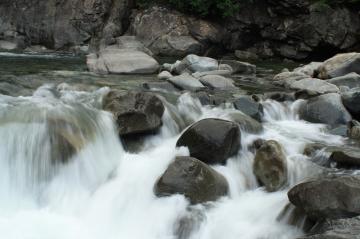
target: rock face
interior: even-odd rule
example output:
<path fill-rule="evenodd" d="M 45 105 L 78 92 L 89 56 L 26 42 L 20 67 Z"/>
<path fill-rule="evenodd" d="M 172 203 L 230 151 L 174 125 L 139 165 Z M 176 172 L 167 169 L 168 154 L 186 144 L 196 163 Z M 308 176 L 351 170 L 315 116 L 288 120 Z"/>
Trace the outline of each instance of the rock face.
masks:
<path fill-rule="evenodd" d="M 350 73 L 360 73 L 360 53 L 346 53 L 344 54 L 339 54 L 331 58 L 326 61 L 320 66 L 318 70 L 319 72 L 318 76 L 322 79 L 326 79 L 338 77 L 343 76 Z"/>
<path fill-rule="evenodd" d="M 339 52 L 359 49 L 359 39 L 360 21 L 356 8 L 346 5 L 337 4 L 330 7 L 319 4 L 309 0 L 300 2 L 286 0 L 274 1 L 257 1 L 253 3 L 240 3 L 239 11 L 232 17 L 224 19 L 218 18 L 217 23 L 188 16 L 167 8 L 155 6 L 144 10 L 134 10 L 130 18 L 130 14 L 134 4 L 133 0 L 51 0 L 47 1 L 43 0 L 3 0 L 0 4 L 0 39 L 8 42 L 0 45 L 8 49 L 21 48 L 31 45 L 44 45 L 50 49 L 67 49 L 75 46 L 94 45 L 108 45 L 114 42 L 116 37 L 125 33 L 139 37 L 156 55 L 175 56 L 184 56 L 188 54 L 195 54 L 216 53 L 223 49 L 235 52 L 240 59 L 255 59 L 259 57 L 272 57 L 277 56 L 298 59 L 316 56 L 324 58 Z"/>
<path fill-rule="evenodd" d="M 240 131 L 238 125 L 233 122 L 217 119 L 205 119 L 197 122 L 188 128 L 181 136 L 177 142 L 177 147 L 184 146 L 189 148 L 191 157 L 195 157 L 205 163 L 210 164 L 225 164 L 228 158 L 235 155 L 240 148 Z"/>
<path fill-rule="evenodd" d="M 153 58 L 147 54 L 141 51 L 134 50 L 128 49 L 119 49 L 105 48 L 98 53 L 98 55 L 94 54 L 90 54 L 87 59 L 87 63 L 89 70 L 96 73 L 107 74 L 151 74 L 157 72 L 159 68 L 158 62 Z"/>
<path fill-rule="evenodd" d="M 156 195 L 160 197 L 166 196 L 170 196 L 174 194 L 181 194 L 188 198 L 192 204 L 203 203 L 209 201 L 214 201 L 228 193 L 228 183 L 224 177 L 206 164 L 195 158 L 189 157 L 177 157 L 173 163 L 171 163 L 165 172 L 156 183 L 154 190 Z"/>
<path fill-rule="evenodd" d="M 323 123 L 331 125 L 343 124 L 347 124 L 351 120 L 351 116 L 345 108 L 342 103 L 340 95 L 335 93 L 329 93 L 331 94 L 326 94 L 316 97 L 312 98 L 306 103 L 301 106 L 299 112 L 301 118 L 307 121 L 315 123 Z"/>
<path fill-rule="evenodd" d="M 131 91 L 125 94 L 118 91 L 110 91 L 103 101 L 103 108 L 113 114 L 118 127 L 119 135 L 122 136 L 146 133 L 151 133 L 159 129 L 162 124 L 162 116 L 164 112 L 164 106 L 159 98 L 155 95 L 151 93 L 141 92 L 133 92 Z"/>
<path fill-rule="evenodd" d="M 360 197 L 360 180 L 359 176 L 329 176 L 299 184 L 293 188 L 288 192 L 288 196 L 291 203 L 305 211 L 307 215 L 314 219 L 334 219 L 354 217 L 355 216 L 360 215 L 360 207 L 359 203 Z"/>
<path fill-rule="evenodd" d="M 287 183 L 287 162 L 282 148 L 280 144 L 272 139 L 268 141 L 264 142 L 256 152 L 254 163 L 254 173 L 261 184 L 265 186 L 266 190 L 270 192 L 276 191 L 280 189 Z"/>
<path fill-rule="evenodd" d="M 188 54 L 200 54 L 204 53 L 206 49 L 213 45 L 219 44 L 222 40 L 223 32 L 222 28 L 217 24 L 187 16 L 176 11 L 161 7 L 152 7 L 149 9 L 137 12 L 131 23 L 130 33 L 140 38 L 156 55 L 171 56 L 184 56 Z"/>
<path fill-rule="evenodd" d="M 360 29 L 360 20 L 356 8 L 341 6 L 324 6 L 311 0 L 299 1 L 293 1 L 285 0 L 277 1 L 271 0 L 269 1 L 256 1 L 253 5 L 245 2 L 241 5 L 237 14 L 230 20 L 226 19 L 226 26 L 228 34 L 224 42 L 224 46 L 230 50 L 244 50 L 262 57 L 268 57 L 277 56 L 295 59 L 303 59 L 313 56 L 331 57 L 338 52 L 348 51 L 354 48 L 359 49 L 359 37 L 357 34 Z"/>
<path fill-rule="evenodd" d="M 44 45 L 49 48 L 54 49 L 66 49 L 78 45 L 88 45 L 90 41 L 102 39 L 108 41 L 122 34 L 126 30 L 127 20 L 133 5 L 131 0 L 120 0 L 116 1 L 106 0 L 66 0 L 62 1 L 52 0 L 30 0 L 26 1 L 18 0 L 12 1 L 2 1 L 0 4 L 0 38 L 25 46 L 28 45 Z"/>

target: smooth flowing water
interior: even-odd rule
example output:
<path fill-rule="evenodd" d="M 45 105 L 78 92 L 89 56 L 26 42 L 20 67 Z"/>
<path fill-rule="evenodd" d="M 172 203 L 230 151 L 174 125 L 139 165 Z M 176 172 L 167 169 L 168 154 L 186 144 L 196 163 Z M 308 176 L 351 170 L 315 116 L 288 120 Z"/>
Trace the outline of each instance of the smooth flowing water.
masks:
<path fill-rule="evenodd" d="M 30 96 L 15 97 L 0 95 L 0 237 L 6 239 L 217 239 L 291 239 L 304 234 L 300 228 L 287 224 L 287 217 L 279 217 L 288 203 L 287 192 L 290 187 L 305 178 L 319 173 L 322 170 L 302 154 L 305 144 L 313 142 L 323 142 L 334 145 L 343 144 L 343 138 L 326 133 L 325 125 L 313 124 L 298 120 L 297 109 L 301 101 L 280 103 L 270 100 L 263 102 L 265 108 L 264 123 L 264 131 L 258 135 L 250 134 L 243 131 L 241 137 L 242 149 L 223 166 L 213 166 L 216 170 L 225 176 L 230 186 L 230 194 L 216 202 L 192 206 L 181 194 L 158 199 L 153 192 L 154 184 L 176 155 L 189 155 L 187 148 L 176 148 L 176 142 L 182 131 L 192 123 L 204 118 L 230 119 L 231 113 L 238 112 L 230 105 L 215 107 L 202 106 L 199 101 L 186 94 L 181 95 L 174 104 L 163 99 L 166 109 L 163 118 L 164 124 L 157 135 L 147 137 L 143 149 L 137 153 L 126 153 L 116 133 L 116 128 L 110 113 L 101 110 L 102 97 L 110 90 L 106 87 L 91 91 L 80 91 L 54 85 L 42 85 Z M 289 185 L 280 192 L 269 193 L 259 186 L 253 173 L 252 166 L 254 155 L 248 148 L 256 138 L 275 139 L 283 145 L 288 163 Z M 64 143 L 64 139 L 72 144 L 73 148 Z"/>

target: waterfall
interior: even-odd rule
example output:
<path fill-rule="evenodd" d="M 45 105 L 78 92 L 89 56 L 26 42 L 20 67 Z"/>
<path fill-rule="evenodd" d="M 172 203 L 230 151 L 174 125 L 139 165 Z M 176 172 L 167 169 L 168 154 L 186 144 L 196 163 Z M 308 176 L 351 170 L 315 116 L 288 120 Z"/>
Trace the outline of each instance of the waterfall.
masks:
<path fill-rule="evenodd" d="M 176 142 L 183 130 L 191 124 L 201 119 L 210 118 L 230 119 L 230 113 L 239 112 L 230 105 L 224 105 L 217 107 L 203 106 L 189 94 L 182 95 L 174 106 L 163 99 L 166 109 L 162 119 L 164 123 L 158 134 L 146 137 L 143 149 L 137 153 L 125 152 L 120 141 L 111 114 L 101 110 L 101 99 L 108 89 L 104 88 L 90 93 L 61 89 L 48 85 L 39 88 L 31 97 L 14 97 L 0 96 L 0 230 L 3 239 L 76 239 L 80 238 L 95 239 L 196 239 L 256 239 L 260 238 L 277 239 L 288 239 L 303 235 L 301 229 L 287 224 L 285 220 L 279 220 L 279 216 L 288 203 L 287 192 L 290 187 L 298 182 L 319 172 L 319 168 L 302 154 L 306 144 L 313 142 L 326 142 L 335 145 L 343 144 L 342 138 L 326 133 L 324 125 L 307 123 L 298 119 L 297 110 L 300 101 L 283 103 L 268 100 L 264 102 L 263 132 L 256 135 L 242 132 L 242 151 L 228 160 L 226 165 L 212 167 L 223 175 L 229 181 L 230 195 L 217 201 L 200 205 L 192 205 L 181 195 L 159 198 L 154 195 L 153 188 L 156 181 L 175 157 L 190 155 L 187 148 L 175 148 Z M 289 182 L 286 189 L 269 194 L 259 185 L 252 171 L 254 153 L 250 150 L 250 146 L 256 138 L 275 139 L 283 145 L 289 168 Z"/>

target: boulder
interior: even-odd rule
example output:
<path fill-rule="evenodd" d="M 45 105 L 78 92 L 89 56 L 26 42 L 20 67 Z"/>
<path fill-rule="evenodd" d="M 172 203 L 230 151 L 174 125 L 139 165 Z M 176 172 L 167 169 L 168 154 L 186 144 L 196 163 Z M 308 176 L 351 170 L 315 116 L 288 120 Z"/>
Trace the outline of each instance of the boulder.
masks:
<path fill-rule="evenodd" d="M 356 121 L 357 120 L 353 120 L 348 123 L 347 136 L 352 139 L 360 140 L 360 122 Z"/>
<path fill-rule="evenodd" d="M 358 203 L 360 199 L 360 176 L 356 175 L 352 176 L 338 175 L 330 175 L 324 177 L 308 181 L 297 185 L 288 192 L 288 196 L 291 203 L 297 207 L 303 209 L 309 217 L 317 220 L 324 219 L 333 219 L 348 218 L 360 215 L 360 204 Z"/>
<path fill-rule="evenodd" d="M 167 71 L 163 71 L 159 73 L 157 77 L 159 80 L 166 80 L 172 77 L 173 77 L 171 73 Z"/>
<path fill-rule="evenodd" d="M 205 88 L 205 86 L 197 79 L 188 74 L 183 74 L 181 75 L 172 77 L 168 79 L 169 82 L 178 88 L 182 90 L 195 91 L 201 90 Z"/>
<path fill-rule="evenodd" d="M 240 112 L 235 112 L 237 113 L 230 113 L 229 115 L 231 120 L 239 125 L 240 129 L 245 131 L 249 133 L 253 133 L 255 134 L 259 133 L 263 131 L 263 127 L 262 124 L 252 118 L 247 115 Z"/>
<path fill-rule="evenodd" d="M 235 109 L 239 110 L 245 114 L 260 122 L 262 119 L 264 113 L 263 106 L 252 98 L 248 96 L 243 96 L 238 98 L 233 102 Z"/>
<path fill-rule="evenodd" d="M 221 60 L 222 65 L 223 64 L 226 64 L 232 67 L 234 75 L 235 74 L 237 73 L 246 74 L 255 74 L 256 72 L 256 66 L 252 64 L 245 62 L 238 61 L 234 60 Z"/>
<path fill-rule="evenodd" d="M 322 79 L 326 79 L 338 77 L 346 75 L 353 72 L 358 73 L 360 73 L 360 53 L 345 53 L 343 54 L 339 54 L 329 59 L 322 64 L 319 68 L 319 72 L 318 77 Z"/>
<path fill-rule="evenodd" d="M 116 49 L 106 48 L 101 50 L 97 56 L 93 54 L 88 55 L 87 62 L 88 67 L 90 71 L 97 73 L 108 74 L 152 74 L 158 71 L 159 65 L 157 61 L 146 53 L 140 51 L 129 49 Z"/>
<path fill-rule="evenodd" d="M 292 72 L 282 72 L 274 76 L 273 81 L 275 81 L 277 84 L 284 85 L 286 81 L 287 86 L 294 82 L 302 79 L 309 78 L 308 76 L 302 73 Z"/>
<path fill-rule="evenodd" d="M 297 239 L 360 239 L 360 217 L 355 217 L 353 218 L 344 219 L 330 220 L 326 220 L 315 227 L 315 229 L 310 232 L 308 236 L 302 237 Z"/>
<path fill-rule="evenodd" d="M 356 149 L 346 148 L 338 148 L 331 153 L 330 160 L 336 162 L 336 166 L 339 168 L 359 168 L 360 166 L 360 151 Z"/>
<path fill-rule="evenodd" d="M 110 91 L 103 100 L 103 109 L 112 113 L 118 128 L 119 135 L 122 136 L 147 133 L 152 133 L 158 130 L 162 125 L 162 116 L 165 109 L 163 104 L 157 96 L 151 93 L 130 91 L 126 93 L 124 93 L 117 91 Z"/>
<path fill-rule="evenodd" d="M 225 164 L 227 159 L 237 154 L 241 146 L 240 143 L 240 131 L 238 126 L 236 123 L 219 119 L 203 119 L 193 124 L 182 134 L 177 142 L 177 147 L 184 146 L 189 148 L 190 156 L 198 159 L 207 164 Z"/>
<path fill-rule="evenodd" d="M 272 192 L 276 191 L 280 189 L 286 185 L 288 176 L 287 175 L 287 164 L 286 157 L 284 153 L 281 145 L 277 142 L 273 140 L 269 140 L 264 142 L 256 152 L 253 169 L 254 169 L 254 173 L 261 184 L 264 185 L 267 191 Z"/>
<path fill-rule="evenodd" d="M 143 87 L 148 90 L 158 91 L 171 92 L 180 92 L 180 90 L 174 86 L 174 85 L 170 83 L 165 81 L 166 82 L 149 82 L 143 83 Z"/>
<path fill-rule="evenodd" d="M 117 44 L 108 46 L 107 48 L 112 49 L 126 49 L 130 50 L 139 51 L 143 52 L 149 55 L 149 56 L 153 56 L 153 53 L 140 41 L 135 37 L 137 36 L 121 36 L 116 38 L 116 43 Z"/>
<path fill-rule="evenodd" d="M 217 75 L 226 77 L 231 76 L 232 72 L 232 71 L 222 69 L 221 71 L 220 69 L 218 70 L 209 71 L 203 72 L 196 72 L 191 75 L 194 76 L 194 77 L 199 79 L 199 78 L 210 75 Z"/>
<path fill-rule="evenodd" d="M 322 62 L 312 62 L 308 64 L 294 69 L 293 72 L 299 73 L 307 75 L 312 78 L 317 74 L 318 69 L 322 64 Z"/>
<path fill-rule="evenodd" d="M 335 85 L 339 87 L 341 86 L 345 86 L 351 88 L 349 89 L 353 88 L 360 87 L 360 75 L 356 73 L 350 73 L 343 76 L 338 77 L 327 80 L 327 82 L 328 82 Z"/>
<path fill-rule="evenodd" d="M 181 74 L 185 72 L 195 73 L 196 72 L 204 72 L 209 71 L 218 70 L 219 66 L 218 61 L 212 58 L 206 57 L 202 57 L 192 54 L 187 56 L 182 60 L 182 61 L 175 65 L 175 71 L 177 74 Z"/>
<path fill-rule="evenodd" d="M 334 93 L 339 92 L 339 88 L 335 85 L 334 85 L 322 80 L 314 78 L 306 78 L 290 83 L 290 84 L 289 88 L 295 90 L 302 90 L 311 91 L 316 93 L 319 94 Z"/>
<path fill-rule="evenodd" d="M 155 194 L 160 197 L 169 196 L 176 194 L 183 194 L 193 204 L 203 203 L 210 201 L 214 201 L 228 193 L 229 187 L 225 178 L 209 166 L 195 158 L 189 157 L 176 157 L 156 183 L 154 188 Z"/>
<path fill-rule="evenodd" d="M 222 76 L 218 75 L 207 75 L 200 78 L 200 82 L 204 85 L 210 88 L 210 89 L 227 90 L 236 88 L 232 79 L 226 78 Z"/>
<path fill-rule="evenodd" d="M 326 94 L 312 98 L 302 105 L 299 110 L 299 114 L 301 119 L 314 123 L 322 123 L 331 125 L 346 124 L 351 120 L 351 116 L 345 108 L 342 103 L 340 95 L 336 93 L 330 93 Z"/>
<path fill-rule="evenodd" d="M 234 53 L 237 58 L 241 60 L 250 60 L 252 61 L 260 59 L 258 58 L 260 57 L 256 54 L 249 51 L 246 51 L 236 50 L 235 53 Z"/>
<path fill-rule="evenodd" d="M 344 105 L 354 118 L 360 120 L 360 103 L 359 105 L 360 99 L 360 88 L 355 88 L 342 94 L 342 100 Z"/>

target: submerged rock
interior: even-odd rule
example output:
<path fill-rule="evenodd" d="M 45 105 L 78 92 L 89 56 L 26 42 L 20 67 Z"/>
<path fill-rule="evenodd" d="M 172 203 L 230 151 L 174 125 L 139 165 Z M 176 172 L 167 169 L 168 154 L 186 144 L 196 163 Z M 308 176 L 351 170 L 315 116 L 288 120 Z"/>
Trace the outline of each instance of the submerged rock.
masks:
<path fill-rule="evenodd" d="M 284 153 L 281 145 L 277 142 L 273 140 L 269 140 L 264 142 L 258 149 L 255 156 L 253 170 L 254 168 L 254 173 L 261 184 L 264 185 L 267 191 L 272 192 L 276 191 L 282 188 L 287 182 L 287 164 L 286 157 Z"/>
<path fill-rule="evenodd" d="M 228 183 L 224 177 L 206 164 L 195 158 L 189 157 L 176 157 L 175 161 L 170 164 L 164 173 L 156 183 L 154 190 L 156 195 L 160 197 L 169 196 L 176 194 L 181 194 L 188 198 L 192 204 L 205 203 L 203 202 L 214 201 L 228 193 Z"/>
<path fill-rule="evenodd" d="M 208 164 L 225 164 L 227 159 L 236 154 L 240 148 L 240 131 L 238 125 L 234 122 L 218 119 L 204 119 L 195 123 L 186 130 L 181 136 L 177 142 L 177 147 L 184 146 L 189 147 L 190 155 Z"/>
<path fill-rule="evenodd" d="M 103 109 L 110 112 L 113 114 L 118 127 L 119 135 L 122 136 L 133 134 L 148 133 L 156 132 L 162 125 L 162 116 L 165 109 L 163 104 L 157 96 L 151 93 L 130 91 L 124 94 L 124 93 L 117 91 L 110 91 L 105 97 L 103 101 Z"/>
<path fill-rule="evenodd" d="M 244 96 L 237 98 L 233 103 L 235 108 L 240 111 L 256 120 L 260 122 L 262 119 L 264 113 L 263 106 L 259 103 L 249 96 Z"/>
<path fill-rule="evenodd" d="M 307 102 L 300 107 L 299 112 L 300 118 L 313 123 L 323 123 L 331 125 L 346 124 L 352 119 L 351 116 L 345 108 L 342 103 L 340 95 L 336 93 L 330 93 L 326 94 L 312 98 Z"/>
<path fill-rule="evenodd" d="M 319 68 L 319 73 L 318 77 L 322 79 L 326 79 L 338 77 L 346 75 L 353 72 L 358 73 L 360 73 L 360 53 L 346 53 L 342 54 L 339 54 L 325 61 Z"/>
<path fill-rule="evenodd" d="M 360 176 L 348 176 L 332 175 L 308 181 L 297 185 L 288 192 L 288 196 L 291 203 L 305 211 L 308 216 L 314 219 L 334 219 L 354 217 L 355 216 L 360 215 L 360 204 L 358 203 L 360 198 Z"/>

